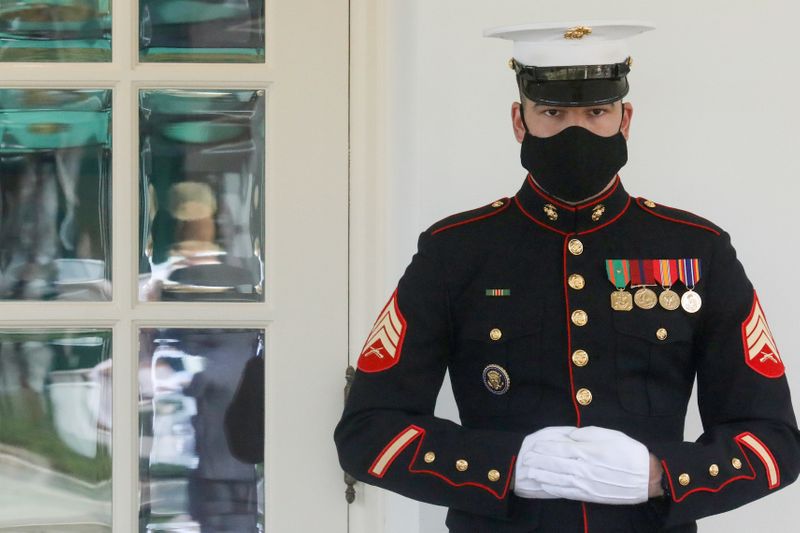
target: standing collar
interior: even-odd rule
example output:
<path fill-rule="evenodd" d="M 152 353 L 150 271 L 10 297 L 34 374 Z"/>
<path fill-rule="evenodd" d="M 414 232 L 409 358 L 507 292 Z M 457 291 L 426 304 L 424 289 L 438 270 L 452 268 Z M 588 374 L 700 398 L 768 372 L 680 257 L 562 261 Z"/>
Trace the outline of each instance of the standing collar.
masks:
<path fill-rule="evenodd" d="M 529 172 L 524 182 L 514 198 L 516 205 L 528 218 L 542 226 L 561 234 L 586 233 L 603 227 L 617 220 L 629 207 L 631 198 L 624 188 L 619 175 L 615 176 L 612 187 L 600 196 L 589 201 L 575 205 L 569 205 L 549 195 L 533 181 Z"/>

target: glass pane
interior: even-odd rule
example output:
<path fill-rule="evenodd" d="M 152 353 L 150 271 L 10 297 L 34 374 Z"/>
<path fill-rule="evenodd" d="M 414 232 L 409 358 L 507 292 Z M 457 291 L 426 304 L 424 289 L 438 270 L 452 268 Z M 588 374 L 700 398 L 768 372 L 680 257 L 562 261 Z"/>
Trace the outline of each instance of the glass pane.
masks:
<path fill-rule="evenodd" d="M 140 0 L 139 40 L 140 46 L 140 61 L 145 62 L 213 62 L 264 63 L 265 56 L 264 0 Z"/>
<path fill-rule="evenodd" d="M 111 62 L 111 0 L 0 0 L 0 61 L 59 62 Z"/>
<path fill-rule="evenodd" d="M 142 328 L 140 332 L 139 370 L 140 532 L 262 532 L 264 527 L 264 486 L 263 463 L 264 437 L 264 332 L 256 329 Z"/>
<path fill-rule="evenodd" d="M 111 89 L 12 89 L 0 89 L 0 299 L 29 300 L 111 300 Z"/>
<path fill-rule="evenodd" d="M 264 210 L 260 200 L 264 185 L 265 96 L 263 90 L 142 90 L 140 94 L 140 223 L 139 299 L 143 301 L 163 300 L 180 301 L 214 300 L 229 301 L 263 301 L 264 266 L 263 262 Z"/>
<path fill-rule="evenodd" d="M 112 333 L 109 329 L 13 330 L 0 330 L 0 488 L 0 530 L 46 533 L 79 532 L 111 532 L 112 463 L 111 459 L 112 389 Z"/>

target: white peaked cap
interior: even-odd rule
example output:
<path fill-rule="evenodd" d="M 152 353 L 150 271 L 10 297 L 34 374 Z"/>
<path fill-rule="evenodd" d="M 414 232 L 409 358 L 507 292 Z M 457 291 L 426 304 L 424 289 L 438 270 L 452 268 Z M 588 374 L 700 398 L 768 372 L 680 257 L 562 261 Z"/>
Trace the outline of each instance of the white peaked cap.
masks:
<path fill-rule="evenodd" d="M 640 21 L 585 21 L 581 22 L 558 22 L 526 24 L 491 28 L 484 31 L 484 36 L 513 40 L 513 58 L 522 65 L 540 67 L 611 64 L 625 61 L 630 56 L 627 39 L 643 32 L 655 29 L 652 24 Z"/>

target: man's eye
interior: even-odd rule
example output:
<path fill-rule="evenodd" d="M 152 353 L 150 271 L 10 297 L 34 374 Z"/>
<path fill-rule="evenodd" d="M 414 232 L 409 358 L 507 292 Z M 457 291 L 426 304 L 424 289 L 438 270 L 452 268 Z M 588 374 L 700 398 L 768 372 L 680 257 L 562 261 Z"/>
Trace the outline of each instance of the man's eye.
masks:
<path fill-rule="evenodd" d="M 592 109 L 591 112 L 592 116 L 600 116 L 604 114 L 605 113 L 605 109 L 601 109 L 597 108 L 599 109 Z"/>
<path fill-rule="evenodd" d="M 543 112 L 548 116 L 553 117 L 558 116 L 559 110 L 553 109 L 548 109 Z"/>

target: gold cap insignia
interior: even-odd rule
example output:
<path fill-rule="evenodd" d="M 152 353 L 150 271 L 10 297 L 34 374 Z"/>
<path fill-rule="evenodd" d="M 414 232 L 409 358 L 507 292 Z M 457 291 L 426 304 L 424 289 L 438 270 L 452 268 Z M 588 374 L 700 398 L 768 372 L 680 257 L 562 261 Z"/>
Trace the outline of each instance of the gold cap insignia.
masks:
<path fill-rule="evenodd" d="M 564 33 L 564 38 L 569 39 L 582 39 L 584 36 L 592 33 L 591 27 L 585 26 L 577 26 L 569 29 Z"/>

